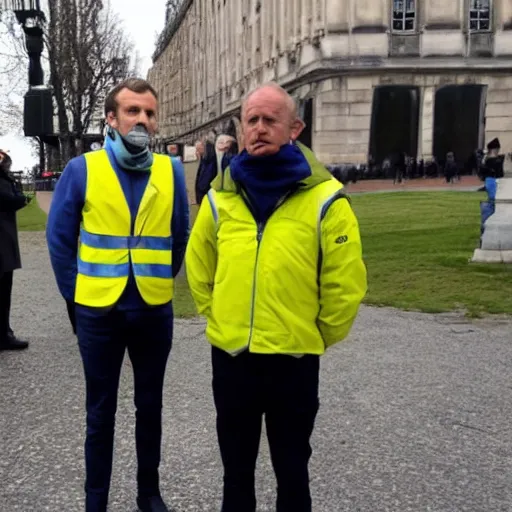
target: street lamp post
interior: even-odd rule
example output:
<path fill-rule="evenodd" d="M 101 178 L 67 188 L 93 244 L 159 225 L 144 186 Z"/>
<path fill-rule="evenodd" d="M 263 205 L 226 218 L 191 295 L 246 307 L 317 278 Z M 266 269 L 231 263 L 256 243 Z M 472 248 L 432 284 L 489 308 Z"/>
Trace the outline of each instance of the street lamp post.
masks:
<path fill-rule="evenodd" d="M 29 87 L 36 87 L 44 85 L 44 74 L 41 63 L 41 57 L 43 50 L 43 26 L 46 20 L 43 12 L 40 7 L 40 0 L 4 0 L 5 8 L 13 11 L 25 34 L 26 46 L 29 59 Z"/>
<path fill-rule="evenodd" d="M 13 11 L 24 32 L 27 53 L 29 58 L 28 80 L 29 88 L 24 98 L 24 130 L 25 136 L 37 137 L 40 145 L 40 171 L 44 171 L 44 142 L 53 140 L 53 106 L 51 89 L 44 85 L 44 73 L 41 62 L 41 58 L 44 46 L 43 41 L 43 28 L 46 21 L 45 15 L 40 6 L 40 0 L 0 0 L 0 5 L 6 10 Z"/>

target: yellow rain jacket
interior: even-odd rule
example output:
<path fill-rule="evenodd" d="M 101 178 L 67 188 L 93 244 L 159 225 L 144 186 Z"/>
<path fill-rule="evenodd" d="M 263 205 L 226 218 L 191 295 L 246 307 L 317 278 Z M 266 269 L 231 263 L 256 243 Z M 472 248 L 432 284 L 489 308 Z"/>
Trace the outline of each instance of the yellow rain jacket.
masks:
<path fill-rule="evenodd" d="M 187 278 L 199 312 L 207 318 L 206 335 L 211 344 L 233 355 L 245 350 L 255 353 L 274 354 L 323 354 L 326 348 L 344 339 L 349 332 L 366 291 L 367 283 L 358 224 L 349 202 L 342 192 L 342 187 L 306 147 L 299 145 L 311 168 L 311 175 L 301 182 L 301 187 L 276 208 L 264 226 L 258 226 L 238 188 L 231 178 L 229 167 L 203 200 L 190 236 L 186 257 Z"/>

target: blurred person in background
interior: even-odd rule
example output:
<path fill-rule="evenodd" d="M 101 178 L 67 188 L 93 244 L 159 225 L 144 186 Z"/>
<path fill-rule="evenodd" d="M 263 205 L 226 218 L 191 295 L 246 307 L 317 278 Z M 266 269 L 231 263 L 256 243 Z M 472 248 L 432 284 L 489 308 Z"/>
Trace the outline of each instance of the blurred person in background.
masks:
<path fill-rule="evenodd" d="M 5 151 L 0 150 L 0 350 L 22 350 L 28 347 L 28 342 L 17 338 L 10 325 L 10 315 L 13 280 L 13 271 L 21 268 L 21 263 L 16 216 L 16 212 L 30 203 L 31 198 L 23 194 L 21 188 L 11 175 L 12 159 Z"/>

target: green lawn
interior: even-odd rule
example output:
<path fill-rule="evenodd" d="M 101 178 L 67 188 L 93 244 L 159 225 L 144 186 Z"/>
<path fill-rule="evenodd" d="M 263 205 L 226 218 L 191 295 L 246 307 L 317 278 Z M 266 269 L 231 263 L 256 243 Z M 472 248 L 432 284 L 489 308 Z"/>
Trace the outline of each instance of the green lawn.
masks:
<path fill-rule="evenodd" d="M 471 316 L 503 313 L 512 314 L 512 266 L 475 264 L 468 262 L 479 241 L 479 202 L 485 195 L 474 192 L 410 192 L 354 195 L 352 199 L 354 208 L 359 219 L 363 241 L 364 255 L 368 267 L 369 289 L 365 302 L 369 304 L 430 312 L 462 311 Z M 18 213 L 18 226 L 21 231 L 39 231 L 45 228 L 46 216 L 34 201 Z M 177 317 L 193 317 L 196 312 L 185 277 L 179 277 L 176 281 L 175 313 Z M 191 219 L 195 218 L 197 207 L 193 206 L 191 210 Z"/>
<path fill-rule="evenodd" d="M 369 276 L 369 290 L 365 303 L 432 312 L 461 310 L 471 316 L 477 316 L 488 313 L 512 313 L 512 266 L 500 265 L 476 264 L 468 262 L 479 242 L 479 202 L 486 196 L 475 192 L 414 192 L 410 193 L 378 194 L 355 196 L 352 202 L 359 219 L 363 241 L 364 254 Z"/>
<path fill-rule="evenodd" d="M 19 231 L 44 231 L 46 226 L 46 215 L 39 207 L 35 198 L 34 198 L 30 204 L 24 208 L 18 211 L 17 216 L 18 227 Z"/>
<path fill-rule="evenodd" d="M 470 316 L 499 313 L 512 314 L 512 266 L 475 264 L 468 262 L 478 244 L 480 219 L 479 202 L 485 195 L 475 192 L 412 192 L 353 195 L 353 205 L 360 222 L 365 258 L 368 267 L 369 289 L 365 302 L 369 304 L 429 312 L 462 311 Z M 177 312 L 184 316 L 191 316 L 196 313 L 184 278 L 180 278 L 177 283 L 175 306 Z"/>

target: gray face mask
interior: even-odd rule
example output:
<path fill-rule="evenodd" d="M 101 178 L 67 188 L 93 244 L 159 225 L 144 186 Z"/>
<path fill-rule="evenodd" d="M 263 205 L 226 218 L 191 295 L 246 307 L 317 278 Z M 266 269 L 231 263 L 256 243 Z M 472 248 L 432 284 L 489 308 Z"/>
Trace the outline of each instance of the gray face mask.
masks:
<path fill-rule="evenodd" d="M 138 148 L 142 151 L 148 147 L 150 139 L 150 135 L 144 126 L 140 125 L 137 125 L 132 128 L 128 134 L 123 137 L 129 144 Z"/>

